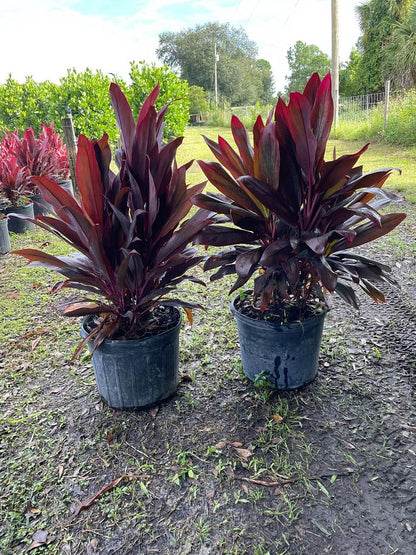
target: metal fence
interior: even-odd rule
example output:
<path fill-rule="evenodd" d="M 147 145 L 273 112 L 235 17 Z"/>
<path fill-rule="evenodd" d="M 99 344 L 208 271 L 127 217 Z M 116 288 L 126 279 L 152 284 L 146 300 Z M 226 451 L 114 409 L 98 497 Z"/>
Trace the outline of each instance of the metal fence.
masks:
<path fill-rule="evenodd" d="M 383 90 L 383 92 L 367 94 L 358 96 L 342 97 L 339 98 L 339 115 L 340 119 L 361 119 L 363 116 L 368 117 L 372 109 L 377 107 L 384 108 L 386 98 L 386 94 Z M 401 94 L 397 92 L 389 92 L 389 99 L 395 98 Z"/>

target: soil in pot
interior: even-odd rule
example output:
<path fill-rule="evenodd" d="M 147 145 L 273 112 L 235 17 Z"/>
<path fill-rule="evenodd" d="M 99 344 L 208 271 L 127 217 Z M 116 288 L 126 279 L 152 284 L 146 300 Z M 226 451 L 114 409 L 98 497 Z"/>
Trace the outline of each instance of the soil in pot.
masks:
<path fill-rule="evenodd" d="M 246 315 L 240 311 L 245 309 L 241 304 L 240 299 L 236 298 L 231 304 L 231 310 L 237 323 L 240 345 L 241 358 L 244 372 L 247 377 L 254 382 L 262 381 L 277 389 L 294 389 L 312 381 L 317 376 L 319 353 L 324 321 L 327 312 L 324 308 L 317 314 L 306 317 L 303 321 L 283 322 L 278 318 L 263 319 L 259 320 L 254 314 Z"/>
<path fill-rule="evenodd" d="M 27 220 L 14 216 L 16 214 L 34 218 L 34 208 L 33 203 L 31 203 L 21 206 L 10 206 L 6 209 L 6 213 L 8 216 L 8 228 L 10 232 L 19 233 L 23 233 L 30 230 L 30 231 L 34 230 L 35 226 L 33 223 Z"/>
<path fill-rule="evenodd" d="M 151 334 L 139 339 L 124 339 L 105 340 L 92 354 L 93 366 L 98 389 L 101 396 L 109 406 L 119 409 L 145 409 L 158 404 L 172 396 L 176 391 L 178 383 L 179 353 L 179 336 L 181 321 L 180 311 L 175 308 L 168 307 L 159 309 L 163 311 L 168 310 L 172 315 L 171 325 L 165 325 L 160 333 L 152 329 Z M 81 329 L 81 336 L 86 337 L 93 317 L 85 317 Z M 90 352 L 93 346 L 89 344 Z"/>

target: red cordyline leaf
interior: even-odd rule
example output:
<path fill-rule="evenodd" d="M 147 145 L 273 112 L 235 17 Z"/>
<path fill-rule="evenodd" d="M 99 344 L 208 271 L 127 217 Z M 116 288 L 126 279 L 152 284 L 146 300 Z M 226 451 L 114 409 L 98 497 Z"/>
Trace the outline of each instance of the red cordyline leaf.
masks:
<path fill-rule="evenodd" d="M 313 106 L 315 102 L 316 96 L 319 88 L 321 84 L 321 80 L 318 73 L 314 72 L 309 79 L 304 89 L 303 94 L 308 100 L 311 106 Z"/>
<path fill-rule="evenodd" d="M 94 151 L 94 146 L 84 135 L 80 135 L 78 139 L 78 151 L 76 161 L 76 174 L 77 184 L 81 197 L 81 201 L 84 209 L 94 223 L 102 226 L 103 220 L 103 211 L 104 195 L 103 186 L 101 180 L 101 173 L 97 163 Z"/>
<path fill-rule="evenodd" d="M 217 189 L 227 196 L 232 200 L 243 207 L 256 213 L 259 212 L 258 208 L 251 199 L 249 195 L 244 191 L 241 188 L 235 180 L 230 177 L 228 173 L 224 170 L 220 164 L 213 162 L 209 162 L 197 161 L 209 181 L 215 185 Z"/>
<path fill-rule="evenodd" d="M 71 194 L 54 182 L 44 177 L 37 177 L 32 179 L 34 183 L 40 190 L 46 202 L 53 206 L 56 216 L 75 231 L 79 238 L 79 242 L 86 248 L 88 247 L 89 236 L 91 227 L 93 223 L 86 212 L 82 208 Z"/>
<path fill-rule="evenodd" d="M 313 133 L 311 126 L 311 106 L 305 97 L 299 93 L 291 93 L 288 106 L 289 128 L 294 142 L 296 146 L 296 158 L 306 177 L 309 188 L 313 185 L 315 181 L 314 169 L 317 146 L 317 140 Z"/>
<path fill-rule="evenodd" d="M 121 136 L 124 150 L 131 156 L 132 153 L 135 135 L 135 124 L 132 112 L 129 104 L 125 96 L 122 92 L 120 88 L 115 82 L 110 85 L 110 91 L 111 101 L 114 108 L 118 126 L 121 132 Z"/>
<path fill-rule="evenodd" d="M 268 183 L 274 191 L 277 191 L 279 184 L 280 162 L 280 151 L 276 131 L 276 123 L 269 123 L 264 129 L 259 142 L 258 158 L 259 172 L 260 179 Z"/>
<path fill-rule="evenodd" d="M 259 162 L 259 148 L 261 136 L 263 132 L 264 128 L 264 123 L 262 117 L 259 115 L 257 118 L 253 127 L 253 140 L 254 146 L 253 151 L 254 149 L 253 158 L 253 173 L 254 177 L 258 178 L 260 177 Z"/>
<path fill-rule="evenodd" d="M 253 161 L 254 151 L 252 146 L 250 143 L 248 132 L 240 120 L 233 114 L 231 121 L 231 128 L 234 140 L 238 148 L 240 156 L 244 163 L 246 170 L 245 174 L 252 175 L 254 170 Z"/>
<path fill-rule="evenodd" d="M 240 157 L 233 149 L 226 140 L 219 136 L 218 143 L 222 157 L 222 162 L 227 168 L 230 172 L 233 177 L 236 178 L 246 174 L 246 170 L 244 165 Z"/>
<path fill-rule="evenodd" d="M 315 170 L 320 165 L 324 157 L 327 142 L 331 129 L 333 118 L 333 102 L 331 89 L 332 84 L 329 72 L 320 83 L 315 95 L 311 94 L 310 103 L 312 107 L 311 118 L 311 126 L 317 142 L 315 161 Z M 315 78 L 315 87 L 317 82 Z"/>

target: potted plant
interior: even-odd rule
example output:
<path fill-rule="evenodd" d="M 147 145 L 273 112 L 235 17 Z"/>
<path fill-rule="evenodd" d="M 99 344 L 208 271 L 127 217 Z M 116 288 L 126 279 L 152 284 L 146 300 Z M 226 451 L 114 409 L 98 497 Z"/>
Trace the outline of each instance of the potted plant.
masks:
<path fill-rule="evenodd" d="M 262 377 L 278 388 L 294 388 L 314 379 L 317 371 L 319 348 L 327 306 L 323 292 L 336 293 L 353 306 L 359 306 L 352 285 L 357 285 L 376 301 L 384 301 L 384 296 L 378 287 L 378 282 L 393 281 L 388 266 L 352 250 L 389 232 L 406 217 L 403 213 L 380 214 L 379 210 L 398 197 L 381 189 L 393 168 L 377 170 L 365 175 L 356 163 L 368 144 L 356 153 L 325 161 L 324 156 L 333 118 L 330 74 L 321 80 L 316 73 L 310 79 L 303 93 L 292 93 L 287 106 L 281 98 L 265 123 L 259 115 L 253 129 L 253 147 L 246 129 L 236 117 L 232 117 L 231 128 L 238 152 L 219 136 L 218 142 L 205 139 L 218 162 L 199 162 L 201 169 L 220 193 L 199 194 L 195 198 L 196 206 L 217 212 L 216 221 L 198 235 L 195 243 L 226 247 L 210 257 L 205 264 L 205 270 L 218 269 L 211 279 L 217 279 L 229 274 L 236 274 L 237 278 L 230 292 L 242 289 L 252 277 L 255 283 L 251 291 L 241 293 L 230 305 L 237 322 L 244 371 L 252 381 Z"/>
<path fill-rule="evenodd" d="M 39 135 L 39 140 L 47 145 L 47 150 L 49 153 L 52 165 L 52 172 L 51 179 L 55 181 L 73 195 L 74 195 L 72 180 L 70 178 L 70 171 L 67 148 L 59 134 L 53 130 L 53 122 L 49 127 L 42 123 L 42 131 Z"/>
<path fill-rule="evenodd" d="M 53 130 L 53 122 L 49 127 L 42 122 L 42 131 L 37 139 L 32 128 L 27 129 L 23 134 L 21 139 L 16 131 L 11 135 L 8 145 L 8 150 L 16 159 L 18 165 L 25 170 L 27 181 L 27 192 L 34 204 L 34 212 L 35 216 L 50 213 L 52 209 L 44 200 L 38 188 L 30 178 L 39 176 L 46 177 L 56 182 L 73 194 L 72 181 L 68 180 L 69 174 L 69 166 L 66 148 L 58 133 Z"/>
<path fill-rule="evenodd" d="M 27 174 L 24 168 L 21 168 L 18 164 L 15 156 L 2 148 L 3 142 L 0 146 L 0 195 L 7 200 L 8 204 L 4 211 L 8 216 L 8 228 L 10 232 L 21 233 L 35 228 L 33 224 L 30 220 L 20 219 L 21 215 L 30 217 L 34 217 L 33 204 L 27 194 Z"/>
<path fill-rule="evenodd" d="M 185 179 L 190 163 L 180 167 L 173 161 L 182 137 L 162 145 L 163 120 L 167 107 L 156 113 L 155 103 L 159 90 L 158 85 L 145 101 L 135 125 L 129 104 L 118 85 L 111 84 L 110 93 L 121 134 L 122 150 L 115 153 L 119 171 L 116 175 L 110 170 L 111 152 L 106 135 L 92 143 L 83 135 L 79 137 L 76 170 L 80 197 L 79 201 L 48 178 L 32 178 L 35 184 L 54 209 L 56 216 L 38 216 L 35 223 L 64 240 L 78 252 L 70 256 L 53 256 L 34 249 L 24 249 L 13 252 L 28 259 L 31 265 L 53 269 L 64 275 L 65 279 L 54 286 L 53 293 L 68 288 L 85 291 L 87 295 L 69 303 L 63 313 L 68 316 L 84 316 L 81 332 L 83 338 L 74 356 L 88 343 L 92 352 L 93 364 L 99 392 L 110 406 L 118 408 L 145 408 L 166 399 L 175 392 L 178 381 L 178 342 L 181 317 L 178 307 L 184 307 L 188 314 L 197 304 L 169 296 L 183 280 L 199 281 L 187 272 L 202 260 L 190 244 L 198 232 L 211 222 L 206 211 L 202 209 L 183 222 L 192 206 L 191 198 L 203 190 L 204 184 L 187 187 Z"/>

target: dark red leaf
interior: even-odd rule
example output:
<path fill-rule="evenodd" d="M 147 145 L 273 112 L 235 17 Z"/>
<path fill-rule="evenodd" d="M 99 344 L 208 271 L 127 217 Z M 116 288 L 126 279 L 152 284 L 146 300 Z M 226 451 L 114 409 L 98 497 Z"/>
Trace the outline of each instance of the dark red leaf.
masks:
<path fill-rule="evenodd" d="M 233 114 L 231 121 L 231 128 L 234 140 L 238 148 L 240 156 L 245 166 L 246 170 L 245 174 L 252 175 L 254 170 L 253 161 L 254 151 L 252 146 L 250 143 L 248 132 L 240 120 Z"/>

